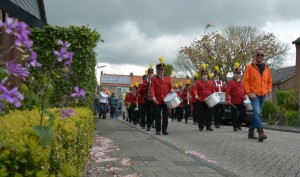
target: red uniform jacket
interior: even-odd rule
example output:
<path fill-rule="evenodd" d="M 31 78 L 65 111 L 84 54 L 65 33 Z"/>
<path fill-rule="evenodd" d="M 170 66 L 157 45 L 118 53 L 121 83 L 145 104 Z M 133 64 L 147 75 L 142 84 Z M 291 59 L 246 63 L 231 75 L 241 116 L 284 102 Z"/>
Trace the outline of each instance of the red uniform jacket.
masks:
<path fill-rule="evenodd" d="M 134 96 L 133 92 L 128 92 L 127 94 L 126 92 L 125 103 L 125 104 L 128 109 L 130 103 L 131 106 L 129 107 L 133 107 L 136 106 L 136 96 Z"/>
<path fill-rule="evenodd" d="M 226 92 L 223 81 L 219 80 L 220 81 L 214 81 L 214 82 L 216 86 L 216 90 L 214 91 L 219 92 Z"/>
<path fill-rule="evenodd" d="M 199 99 L 195 101 L 205 101 L 206 98 L 210 95 L 215 92 L 216 88 L 216 87 L 213 81 L 209 80 L 205 81 L 201 80 L 197 80 L 199 81 L 196 81 L 194 92 L 195 96 L 198 95 Z"/>
<path fill-rule="evenodd" d="M 196 99 L 195 100 L 194 88 L 195 90 L 195 85 L 192 85 L 190 89 L 191 96 L 190 101 L 190 103 L 195 103 Z"/>
<path fill-rule="evenodd" d="M 180 100 L 183 100 L 183 91 L 181 92 L 177 91 L 179 92 L 176 92 L 178 97 L 182 99 Z M 183 108 L 183 101 L 181 101 L 181 102 L 178 106 L 179 108 Z"/>
<path fill-rule="evenodd" d="M 243 104 L 243 100 L 245 99 L 245 91 L 244 91 L 242 83 L 237 81 L 238 80 L 233 79 L 229 81 L 226 87 L 226 101 L 230 101 L 233 104 Z"/>
<path fill-rule="evenodd" d="M 191 91 L 190 87 L 188 90 L 185 86 L 185 90 L 184 88 L 181 95 L 182 95 L 182 97 L 183 103 L 187 103 L 188 99 L 187 96 L 189 96 L 190 97 L 189 100 L 189 104 L 191 102 L 191 94 L 190 89 Z"/>
<path fill-rule="evenodd" d="M 170 77 L 166 76 L 162 77 L 164 78 L 162 79 L 157 75 L 151 78 L 150 90 L 151 98 L 153 98 L 155 97 L 158 103 L 158 105 L 164 104 L 164 101 L 163 101 L 166 96 L 173 88 L 172 83 L 171 85 Z M 154 104 L 156 104 L 155 102 Z"/>
<path fill-rule="evenodd" d="M 144 83 L 140 83 L 138 87 L 137 94 L 138 92 L 138 103 L 141 104 L 145 104 L 147 95 L 147 82 L 146 84 Z"/>

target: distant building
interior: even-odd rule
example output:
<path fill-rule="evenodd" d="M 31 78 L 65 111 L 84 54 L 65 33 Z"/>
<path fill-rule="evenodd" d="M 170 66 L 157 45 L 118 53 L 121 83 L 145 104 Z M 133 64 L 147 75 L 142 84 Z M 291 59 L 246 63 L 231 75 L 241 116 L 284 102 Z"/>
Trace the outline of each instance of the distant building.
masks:
<path fill-rule="evenodd" d="M 277 103 L 276 93 L 280 90 L 299 90 L 300 82 L 300 37 L 291 43 L 295 44 L 296 50 L 296 65 L 294 66 L 287 67 L 274 70 L 270 71 L 272 72 L 272 93 L 271 98 L 272 102 Z"/>
<path fill-rule="evenodd" d="M 106 89 L 108 89 L 112 92 L 116 92 L 114 93 L 119 96 L 120 95 L 125 93 L 129 91 L 129 89 L 130 85 L 134 85 L 136 82 L 141 83 L 142 81 L 142 76 L 134 75 L 131 73 L 128 75 L 107 74 L 103 74 L 103 72 L 101 72 L 100 79 L 100 87 L 102 87 Z M 184 87 L 188 79 L 183 78 L 179 78 L 171 77 L 171 81 L 173 85 L 178 84 L 179 84 L 181 81 Z"/>

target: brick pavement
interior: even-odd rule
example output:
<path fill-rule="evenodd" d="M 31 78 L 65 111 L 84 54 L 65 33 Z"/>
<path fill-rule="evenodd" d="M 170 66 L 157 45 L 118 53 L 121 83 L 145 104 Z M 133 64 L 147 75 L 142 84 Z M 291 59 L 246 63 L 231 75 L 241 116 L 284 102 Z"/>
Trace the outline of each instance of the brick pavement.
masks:
<path fill-rule="evenodd" d="M 95 136 L 94 144 L 91 151 L 92 156 L 86 166 L 86 169 L 83 176 L 101 176 L 105 177 L 114 176 L 118 177 L 125 176 L 131 177 L 135 176 L 156 177 L 186 177 L 190 176 L 201 177 L 222 177 L 237 176 L 231 172 L 225 170 L 218 165 L 211 162 L 201 154 L 191 151 L 184 151 L 183 145 L 171 144 L 178 141 L 171 138 L 176 136 L 174 129 L 170 129 L 171 135 L 167 136 L 161 135 L 160 136 L 154 135 L 154 131 L 147 132 L 143 129 L 137 126 L 134 126 L 122 120 L 112 119 L 100 120 L 96 118 L 95 125 Z M 183 133 L 189 136 L 189 132 L 181 132 L 181 130 L 176 133 Z M 171 143 L 163 139 L 172 139 Z M 189 142 L 193 139 L 187 138 Z M 178 124 L 179 129 L 182 125 Z M 195 131 L 191 129 L 190 132 Z M 177 138 L 182 136 L 181 134 Z M 175 123 L 173 127 L 175 128 Z"/>
<path fill-rule="evenodd" d="M 168 130 L 170 134 L 169 136 L 155 136 L 163 141 L 173 145 L 185 151 L 200 153 L 210 160 L 214 161 L 218 165 L 225 169 L 243 177 L 282 177 L 300 177 L 300 134 L 268 130 L 264 130 L 269 138 L 261 143 L 256 140 L 251 140 L 247 139 L 248 130 L 245 126 L 242 131 L 234 132 L 231 126 L 223 126 L 219 129 L 214 129 L 214 132 L 204 131 L 198 131 L 197 125 L 188 124 L 173 122 L 169 118 L 169 126 Z M 155 134 L 154 130 L 148 134 Z"/>

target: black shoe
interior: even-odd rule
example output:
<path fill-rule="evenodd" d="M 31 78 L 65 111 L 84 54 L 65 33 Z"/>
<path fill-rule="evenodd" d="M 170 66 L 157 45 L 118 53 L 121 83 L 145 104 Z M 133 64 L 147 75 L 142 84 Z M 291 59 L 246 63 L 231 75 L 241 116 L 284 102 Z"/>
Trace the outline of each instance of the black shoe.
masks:
<path fill-rule="evenodd" d="M 146 131 L 150 131 L 150 128 L 147 127 Z"/>
<path fill-rule="evenodd" d="M 238 131 L 237 128 L 234 128 L 233 131 Z"/>
<path fill-rule="evenodd" d="M 242 129 L 239 125 L 238 130 L 242 130 Z"/>
<path fill-rule="evenodd" d="M 203 131 L 203 128 L 199 128 L 199 131 Z"/>
<path fill-rule="evenodd" d="M 211 127 L 207 127 L 206 130 L 210 131 L 214 131 L 213 130 Z"/>
<path fill-rule="evenodd" d="M 198 123 L 194 122 L 193 125 L 196 125 Z"/>
<path fill-rule="evenodd" d="M 165 135 L 169 135 L 169 133 L 167 131 L 163 131 L 162 134 Z"/>
<path fill-rule="evenodd" d="M 220 126 L 218 125 L 216 125 L 215 128 L 220 128 Z"/>
<path fill-rule="evenodd" d="M 156 132 L 156 135 L 160 135 L 160 132 Z"/>

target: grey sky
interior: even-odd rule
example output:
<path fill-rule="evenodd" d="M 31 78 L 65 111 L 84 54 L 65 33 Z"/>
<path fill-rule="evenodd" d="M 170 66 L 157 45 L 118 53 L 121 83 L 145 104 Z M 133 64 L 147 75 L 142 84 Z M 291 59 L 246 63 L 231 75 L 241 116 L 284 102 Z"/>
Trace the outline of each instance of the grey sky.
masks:
<path fill-rule="evenodd" d="M 221 30 L 225 27 L 233 25 L 239 26 L 248 25 L 256 27 L 267 32 L 273 32 L 279 39 L 289 43 L 293 40 L 300 36 L 300 20 L 299 16 L 300 0 L 254 0 L 250 1 L 242 0 L 84 0 L 44 0 L 46 8 L 46 12 L 49 24 L 62 26 L 75 25 L 88 25 L 92 28 L 98 30 L 105 42 L 99 44 L 97 49 L 99 62 L 109 65 L 108 70 L 116 69 L 116 66 L 147 68 L 150 63 L 158 63 L 158 56 L 163 56 L 168 63 L 172 63 L 176 56 L 177 52 L 182 46 L 187 45 L 198 35 L 202 34 L 206 24 L 214 24 L 213 30 Z M 127 72 L 127 70 L 119 69 L 119 72 Z M 291 54 L 294 48 L 291 44 Z M 132 68 L 128 70 L 136 70 Z"/>

